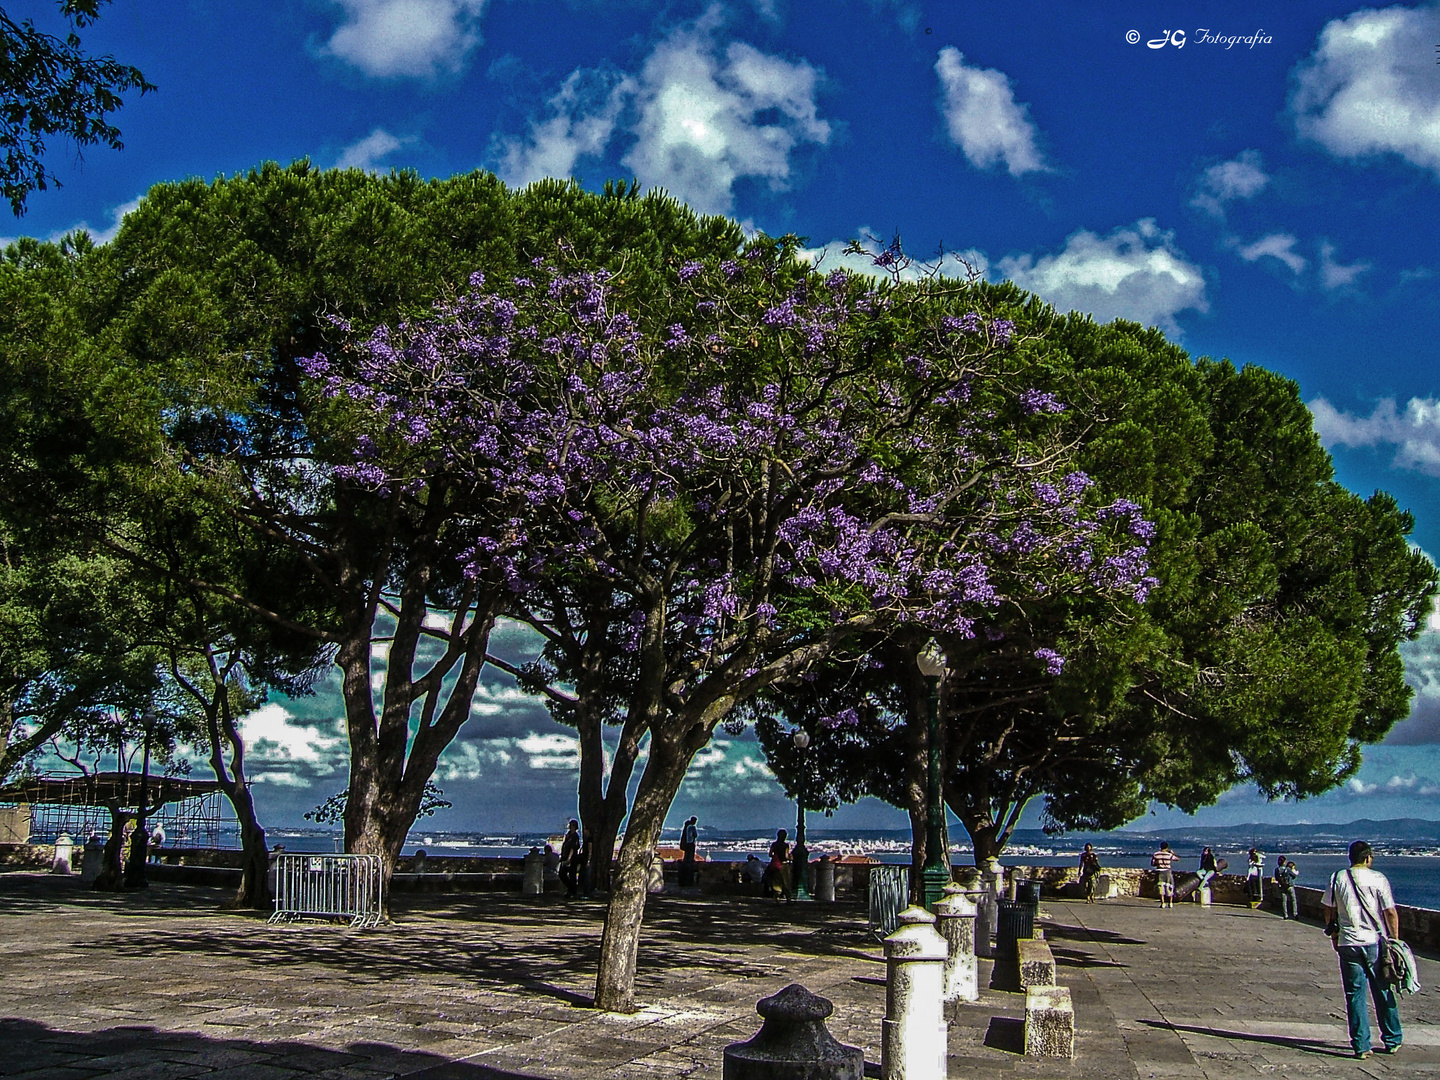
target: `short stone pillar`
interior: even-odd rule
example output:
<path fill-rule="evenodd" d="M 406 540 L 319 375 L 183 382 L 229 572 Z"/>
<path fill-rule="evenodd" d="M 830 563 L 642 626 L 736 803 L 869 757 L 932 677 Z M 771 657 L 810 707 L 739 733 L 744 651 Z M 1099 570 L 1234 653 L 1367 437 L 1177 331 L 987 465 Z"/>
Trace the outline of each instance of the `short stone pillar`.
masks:
<path fill-rule="evenodd" d="M 651 894 L 659 894 L 665 891 L 664 867 L 664 861 L 658 852 L 652 852 L 651 859 L 647 873 L 647 892 Z"/>
<path fill-rule="evenodd" d="M 962 1001 L 977 1001 L 979 996 L 975 940 L 976 908 L 958 884 L 952 883 L 944 887 L 944 896 L 935 906 L 938 932 L 946 942 L 947 950 L 943 992 L 943 999 L 946 1004 Z"/>
<path fill-rule="evenodd" d="M 944 1018 L 943 999 L 944 971 L 948 953 L 946 944 L 934 927 L 935 917 L 920 907 L 911 906 L 899 914 L 899 928 L 883 941 L 887 967 L 886 1015 L 882 1022 L 882 1080 L 944 1080 L 947 1075 L 948 1024 Z"/>
<path fill-rule="evenodd" d="M 538 896 L 543 895 L 544 887 L 544 856 L 538 847 L 532 847 L 524 857 L 523 862 L 522 896 Z"/>
<path fill-rule="evenodd" d="M 413 872 L 418 875 L 422 875 L 426 873 L 427 853 L 423 848 L 416 851 L 413 861 Z"/>
<path fill-rule="evenodd" d="M 747 1042 L 730 1044 L 723 1052 L 722 1080 L 864 1080 L 864 1050 L 839 1043 L 827 1030 L 824 1021 L 833 1011 L 832 1002 L 812 993 L 799 984 L 790 984 L 777 993 L 758 1002 L 756 1011 L 765 1019 L 761 1030 Z"/>
<path fill-rule="evenodd" d="M 1212 892 L 1209 884 L 1196 889 L 1194 895 L 1196 903 L 1203 906 L 1212 906 Z"/>
<path fill-rule="evenodd" d="M 835 864 L 829 855 L 824 855 L 815 864 L 815 878 L 816 884 L 815 899 L 820 902 L 835 903 Z"/>
<path fill-rule="evenodd" d="M 72 874 L 72 864 L 74 845 L 72 837 L 67 833 L 62 832 L 57 836 L 54 846 L 54 856 L 50 873 L 66 875 Z"/>
<path fill-rule="evenodd" d="M 974 944 L 975 952 L 978 957 L 990 958 L 994 955 L 993 944 L 998 918 L 998 904 L 995 894 L 987 888 L 975 898 L 976 916 L 974 927 Z"/>
<path fill-rule="evenodd" d="M 89 883 L 94 881 L 100 874 L 102 868 L 104 845 L 98 836 L 91 835 L 87 840 L 83 848 L 80 874 L 82 883 Z"/>
<path fill-rule="evenodd" d="M 998 896 L 1002 889 L 1005 875 L 1004 870 L 1000 865 L 997 857 L 991 856 L 985 859 L 983 872 L 981 876 L 983 881 L 987 882 L 992 893 Z"/>

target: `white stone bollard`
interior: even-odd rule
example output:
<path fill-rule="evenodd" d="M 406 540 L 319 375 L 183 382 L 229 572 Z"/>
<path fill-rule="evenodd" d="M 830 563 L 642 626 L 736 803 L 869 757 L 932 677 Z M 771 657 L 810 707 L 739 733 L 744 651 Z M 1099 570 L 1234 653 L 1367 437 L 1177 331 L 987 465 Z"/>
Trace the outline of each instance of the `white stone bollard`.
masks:
<path fill-rule="evenodd" d="M 947 955 L 942 999 L 948 1004 L 957 1001 L 977 1001 L 979 996 L 975 945 L 976 907 L 959 886 L 952 883 L 944 888 L 945 895 L 935 906 L 938 931 L 947 944 Z"/>
<path fill-rule="evenodd" d="M 54 846 L 54 857 L 51 870 L 52 874 L 68 875 L 72 873 L 72 864 L 74 845 L 72 837 L 67 833 L 62 832 L 56 839 Z"/>
<path fill-rule="evenodd" d="M 948 1063 L 948 1023 L 944 1020 L 943 987 L 947 945 L 934 928 L 935 916 L 913 905 L 899 913 L 899 928 L 883 941 L 887 967 L 886 1015 L 882 1022 L 882 1080 L 946 1080 Z"/>
<path fill-rule="evenodd" d="M 817 901 L 831 903 L 835 902 L 835 864 L 829 855 L 821 857 L 815 865 L 815 878 L 816 882 L 815 897 Z"/>
<path fill-rule="evenodd" d="M 102 870 L 104 845 L 98 837 L 92 835 L 86 842 L 82 851 L 81 874 L 81 883 L 89 883 L 94 881 L 99 875 Z"/>
<path fill-rule="evenodd" d="M 647 873 L 647 893 L 652 894 L 662 894 L 665 890 L 664 861 L 658 852 L 653 852 Z"/>
<path fill-rule="evenodd" d="M 524 857 L 523 862 L 522 895 L 527 896 L 542 896 L 544 891 L 544 856 L 537 847 L 532 847 Z"/>
<path fill-rule="evenodd" d="M 1212 906 L 1212 893 L 1209 885 L 1197 889 L 1195 894 L 1196 902 L 1203 906 Z"/>

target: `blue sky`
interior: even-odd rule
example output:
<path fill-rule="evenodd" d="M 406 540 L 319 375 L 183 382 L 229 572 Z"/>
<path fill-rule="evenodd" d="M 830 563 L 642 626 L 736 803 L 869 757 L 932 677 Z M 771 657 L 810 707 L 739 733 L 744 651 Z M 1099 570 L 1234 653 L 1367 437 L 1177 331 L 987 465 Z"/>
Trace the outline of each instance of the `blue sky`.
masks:
<path fill-rule="evenodd" d="M 901 235 L 912 253 L 959 252 L 993 278 L 1010 277 L 1060 306 L 1159 325 L 1194 354 L 1258 363 L 1298 380 L 1343 482 L 1362 495 L 1384 487 L 1416 514 L 1415 543 L 1440 554 L 1440 384 L 1434 360 L 1440 309 L 1440 7 L 1361 8 L 1341 3 L 923 3 L 904 0 L 755 0 L 718 5 L 610 0 L 117 0 L 84 36 L 86 46 L 139 66 L 160 89 L 122 110 L 123 152 L 55 146 L 50 160 L 64 187 L 33 196 L 25 219 L 0 217 L 0 235 L 56 236 L 82 224 L 102 239 L 152 183 L 307 157 L 321 166 L 406 167 L 434 177 L 486 167 L 513 183 L 573 174 L 589 187 L 628 176 L 769 233 L 796 231 L 832 260 L 849 237 Z M 442 769 L 442 786 L 460 798 L 435 827 L 531 827 L 566 813 L 573 799 L 573 754 L 559 729 L 497 677 Z M 1237 790 L 1201 820 L 1342 820 L 1363 816 L 1440 816 L 1440 619 L 1406 654 L 1417 707 L 1346 790 L 1300 805 L 1268 805 Z M 267 775 L 261 806 L 286 819 L 343 785 L 343 746 L 333 694 L 269 709 L 252 723 Z M 753 744 L 742 738 L 707 752 L 676 807 L 735 824 L 773 824 L 785 810 Z M 54 3 L 32 0 L 5 8 L 58 31 Z M 874 807 L 845 811 L 836 823 L 900 822 Z"/>

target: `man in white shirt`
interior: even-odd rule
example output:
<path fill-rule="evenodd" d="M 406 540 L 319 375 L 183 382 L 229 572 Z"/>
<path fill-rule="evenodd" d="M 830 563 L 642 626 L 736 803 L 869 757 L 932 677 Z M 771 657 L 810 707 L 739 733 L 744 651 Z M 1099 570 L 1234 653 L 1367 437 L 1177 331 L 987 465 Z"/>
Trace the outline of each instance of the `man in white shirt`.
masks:
<path fill-rule="evenodd" d="M 1369 843 L 1357 840 L 1349 847 L 1350 868 L 1333 875 L 1321 901 L 1327 925 L 1339 925 L 1334 941 L 1339 958 L 1352 1048 L 1357 1059 L 1371 1056 L 1371 1035 L 1363 989 L 1368 982 L 1383 1040 L 1382 1053 L 1393 1054 L 1400 1049 L 1403 1038 L 1394 989 L 1377 979 L 1376 970 L 1382 934 L 1387 937 L 1399 938 L 1399 921 L 1388 880 L 1372 868 L 1373 854 Z"/>

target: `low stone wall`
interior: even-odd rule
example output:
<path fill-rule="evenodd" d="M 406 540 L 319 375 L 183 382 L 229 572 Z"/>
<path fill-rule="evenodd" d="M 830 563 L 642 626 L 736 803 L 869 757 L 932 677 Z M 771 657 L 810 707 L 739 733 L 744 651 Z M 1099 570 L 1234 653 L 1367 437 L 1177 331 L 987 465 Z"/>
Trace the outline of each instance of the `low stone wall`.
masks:
<path fill-rule="evenodd" d="M 54 864 L 54 845 L 34 844 L 0 844 L 0 868 L 7 870 L 47 870 Z"/>
<path fill-rule="evenodd" d="M 1078 899 L 1083 897 L 1077 868 L 1072 866 L 1034 866 L 1018 865 L 1006 868 L 1008 873 L 1022 880 L 1037 880 L 1041 882 L 1042 898 Z M 1158 900 L 1157 872 L 1147 868 L 1102 867 L 1101 873 L 1111 879 L 1113 896 L 1133 896 Z M 1211 881 L 1212 902 L 1218 904 L 1243 904 L 1247 902 L 1244 875 L 1216 874 Z M 1193 872 L 1175 871 L 1177 889 L 1183 888 L 1199 876 Z"/>

